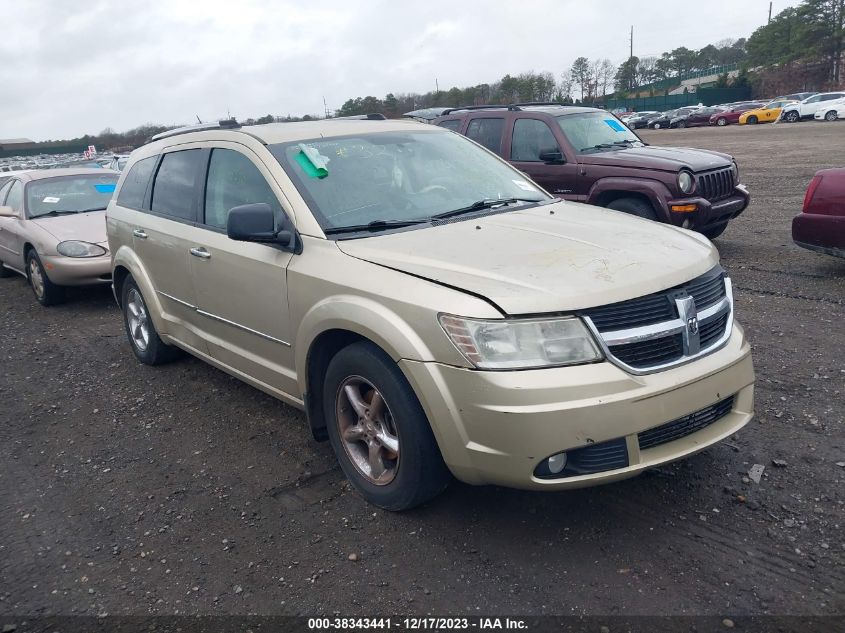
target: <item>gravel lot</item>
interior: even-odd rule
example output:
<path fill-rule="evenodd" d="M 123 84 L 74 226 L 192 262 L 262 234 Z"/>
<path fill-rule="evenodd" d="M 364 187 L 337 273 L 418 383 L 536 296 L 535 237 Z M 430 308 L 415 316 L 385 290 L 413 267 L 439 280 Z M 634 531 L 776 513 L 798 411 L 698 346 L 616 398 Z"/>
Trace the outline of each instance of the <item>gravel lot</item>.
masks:
<path fill-rule="evenodd" d="M 756 419 L 737 436 L 697 456 L 619 484 L 567 493 L 543 494 L 455 484 L 432 505 L 401 515 L 374 510 L 347 487 L 328 445 L 312 442 L 302 414 L 192 358 L 158 369 L 137 364 L 125 340 L 118 311 L 107 289 L 74 291 L 68 304 L 46 310 L 36 304 L 22 278 L 0 279 L 0 614 L 383 614 L 415 613 L 606 614 L 845 614 L 844 412 L 845 398 L 845 261 L 804 251 L 791 243 L 790 226 L 813 172 L 845 162 L 845 123 L 649 131 L 642 135 L 651 143 L 717 149 L 735 154 L 754 202 L 716 243 L 735 282 L 738 316 L 752 340 L 758 376 Z M 754 463 L 766 466 L 759 485 L 746 474 Z"/>

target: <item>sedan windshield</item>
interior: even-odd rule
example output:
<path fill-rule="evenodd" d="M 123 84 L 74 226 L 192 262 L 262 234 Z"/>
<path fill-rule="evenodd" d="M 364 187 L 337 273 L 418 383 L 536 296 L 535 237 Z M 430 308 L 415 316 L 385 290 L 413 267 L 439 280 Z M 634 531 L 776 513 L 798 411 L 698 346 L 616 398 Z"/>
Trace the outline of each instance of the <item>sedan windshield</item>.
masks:
<path fill-rule="evenodd" d="M 558 124 L 578 153 L 591 153 L 611 149 L 619 149 L 627 147 L 644 145 L 639 138 L 629 128 L 622 124 L 611 115 L 603 112 L 588 112 L 557 117 Z"/>
<path fill-rule="evenodd" d="M 302 142 L 278 144 L 270 148 L 309 205 L 327 235 L 391 229 L 419 224 L 442 218 L 494 209 L 505 210 L 552 199 L 533 185 L 520 173 L 463 137 L 449 132 L 427 131 L 377 132 L 351 136 L 314 139 Z"/>
<path fill-rule="evenodd" d="M 114 192 L 118 177 L 115 173 L 101 175 L 79 175 L 40 179 L 28 183 L 26 187 L 26 206 L 28 218 L 32 218 L 102 210 L 106 208 Z"/>

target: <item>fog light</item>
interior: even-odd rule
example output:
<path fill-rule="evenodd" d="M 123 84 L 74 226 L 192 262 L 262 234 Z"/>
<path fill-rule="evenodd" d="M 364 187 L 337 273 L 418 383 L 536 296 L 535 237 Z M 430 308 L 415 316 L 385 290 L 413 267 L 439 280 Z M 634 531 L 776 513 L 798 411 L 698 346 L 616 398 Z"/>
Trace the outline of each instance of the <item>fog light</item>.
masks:
<path fill-rule="evenodd" d="M 548 458 L 547 463 L 549 471 L 553 474 L 557 474 L 561 472 L 565 467 L 567 462 L 567 454 L 563 452 L 552 456 Z"/>

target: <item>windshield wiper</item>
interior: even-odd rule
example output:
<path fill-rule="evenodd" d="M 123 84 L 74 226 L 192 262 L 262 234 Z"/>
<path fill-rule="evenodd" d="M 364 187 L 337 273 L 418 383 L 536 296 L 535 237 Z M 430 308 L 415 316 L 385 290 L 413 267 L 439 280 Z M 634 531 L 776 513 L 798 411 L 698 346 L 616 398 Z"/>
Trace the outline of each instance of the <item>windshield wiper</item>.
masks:
<path fill-rule="evenodd" d="M 613 149 L 617 146 L 615 144 L 605 143 L 597 144 L 593 146 L 580 149 L 581 153 L 582 152 L 599 149 Z"/>
<path fill-rule="evenodd" d="M 327 235 L 344 233 L 365 232 L 376 232 L 396 228 L 400 228 L 429 222 L 427 218 L 422 219 L 406 220 L 374 220 L 366 224 L 332 227 L 324 229 L 324 233 Z"/>
<path fill-rule="evenodd" d="M 55 216 L 66 215 L 91 212 L 100 211 L 106 210 L 106 207 L 98 207 L 96 208 L 91 208 L 79 210 L 65 210 L 57 209 L 49 211 L 49 212 L 32 216 L 32 219 Z"/>
<path fill-rule="evenodd" d="M 443 219 L 458 216 L 480 210 L 522 202 L 533 202 L 540 203 L 545 201 L 545 199 L 527 198 L 508 198 L 494 199 L 483 199 L 475 202 L 470 205 L 456 209 L 432 215 L 430 219 Z"/>

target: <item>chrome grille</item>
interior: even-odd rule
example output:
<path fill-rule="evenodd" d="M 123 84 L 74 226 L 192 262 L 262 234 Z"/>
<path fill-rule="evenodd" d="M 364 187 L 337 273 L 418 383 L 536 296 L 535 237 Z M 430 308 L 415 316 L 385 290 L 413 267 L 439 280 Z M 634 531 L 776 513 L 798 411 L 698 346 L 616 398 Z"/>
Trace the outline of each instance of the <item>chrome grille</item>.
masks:
<path fill-rule="evenodd" d="M 728 197 L 732 194 L 735 187 L 733 171 L 731 167 L 698 175 L 698 195 L 711 201 L 716 201 Z"/>
<path fill-rule="evenodd" d="M 726 342 L 731 332 L 733 304 L 730 281 L 718 265 L 707 273 L 682 285 L 644 297 L 584 311 L 581 315 L 598 340 L 609 360 L 627 371 L 637 374 L 651 373 L 687 362 L 716 350 Z"/>

